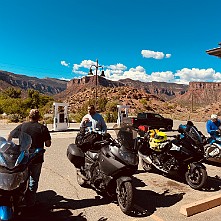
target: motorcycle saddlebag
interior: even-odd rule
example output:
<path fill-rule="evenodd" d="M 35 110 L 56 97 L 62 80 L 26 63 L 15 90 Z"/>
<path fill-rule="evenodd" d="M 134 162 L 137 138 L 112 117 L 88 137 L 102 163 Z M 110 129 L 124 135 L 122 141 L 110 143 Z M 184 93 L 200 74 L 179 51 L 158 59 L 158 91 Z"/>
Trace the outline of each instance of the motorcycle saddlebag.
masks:
<path fill-rule="evenodd" d="M 80 167 L 84 166 L 85 161 L 85 157 L 83 152 L 78 146 L 74 144 L 70 144 L 68 147 L 67 152 L 67 157 L 70 161 L 76 168 L 82 168 Z"/>

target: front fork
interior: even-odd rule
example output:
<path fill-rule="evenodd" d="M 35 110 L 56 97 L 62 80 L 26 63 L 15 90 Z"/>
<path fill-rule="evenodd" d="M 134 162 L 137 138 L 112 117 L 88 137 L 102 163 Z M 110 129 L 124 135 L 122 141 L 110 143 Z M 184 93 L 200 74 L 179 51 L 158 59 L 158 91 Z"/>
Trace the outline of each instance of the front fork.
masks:
<path fill-rule="evenodd" d="M 194 162 L 187 165 L 187 170 L 192 174 L 194 172 L 195 168 L 199 167 L 200 168 L 206 169 L 206 168 L 202 163 L 198 162 Z"/>

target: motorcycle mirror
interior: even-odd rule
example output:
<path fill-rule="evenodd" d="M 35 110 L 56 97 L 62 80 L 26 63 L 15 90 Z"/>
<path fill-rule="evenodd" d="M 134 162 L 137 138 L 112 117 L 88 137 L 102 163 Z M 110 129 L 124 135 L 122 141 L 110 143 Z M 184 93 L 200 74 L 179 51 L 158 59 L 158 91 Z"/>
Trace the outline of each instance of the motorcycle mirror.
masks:
<path fill-rule="evenodd" d="M 193 122 L 191 121 L 187 121 L 187 125 L 190 126 L 194 126 Z"/>

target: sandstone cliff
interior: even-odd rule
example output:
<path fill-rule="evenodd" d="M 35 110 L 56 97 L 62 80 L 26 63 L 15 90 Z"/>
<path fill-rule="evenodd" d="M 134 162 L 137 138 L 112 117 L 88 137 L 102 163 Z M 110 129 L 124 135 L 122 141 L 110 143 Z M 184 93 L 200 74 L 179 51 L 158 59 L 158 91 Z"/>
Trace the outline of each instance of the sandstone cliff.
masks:
<path fill-rule="evenodd" d="M 15 87 L 20 88 L 23 90 L 32 89 L 37 90 L 41 93 L 51 95 L 59 93 L 65 90 L 66 88 L 67 81 L 59 80 L 60 79 L 47 78 L 41 79 L 34 77 L 29 77 L 24 75 L 20 75 L 9 72 L 4 71 L 0 71 L 0 90 L 9 87 Z"/>

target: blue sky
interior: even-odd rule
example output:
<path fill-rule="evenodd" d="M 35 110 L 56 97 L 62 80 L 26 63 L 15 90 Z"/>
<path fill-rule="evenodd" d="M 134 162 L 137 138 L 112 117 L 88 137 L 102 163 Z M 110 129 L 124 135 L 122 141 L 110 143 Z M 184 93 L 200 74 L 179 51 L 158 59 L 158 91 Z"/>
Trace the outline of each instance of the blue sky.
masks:
<path fill-rule="evenodd" d="M 33 0 L 0 0 L 0 70 L 42 78 L 49 77 L 65 79 L 81 78 L 87 74 L 91 65 L 98 59 L 99 65 L 103 65 L 106 77 L 112 80 L 127 78 L 144 81 L 159 81 L 181 83 L 187 84 L 191 81 L 221 81 L 221 59 L 207 54 L 206 50 L 218 47 L 221 40 L 221 21 L 220 17 L 221 1 L 216 0 L 138 0 Z"/>

